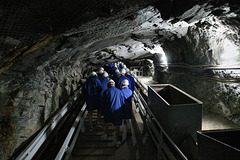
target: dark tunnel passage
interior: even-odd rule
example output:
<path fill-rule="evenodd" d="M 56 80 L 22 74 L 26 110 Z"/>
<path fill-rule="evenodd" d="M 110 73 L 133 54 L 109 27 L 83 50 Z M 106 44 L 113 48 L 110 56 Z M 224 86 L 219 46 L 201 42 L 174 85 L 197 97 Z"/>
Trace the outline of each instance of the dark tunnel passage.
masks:
<path fill-rule="evenodd" d="M 232 0 L 148 0 L 130 0 L 96 0 L 85 1 L 81 0 L 59 1 L 40 0 L 35 2 L 20 0 L 1 0 L 0 5 L 0 140 L 1 144 L 0 159 L 6 159 L 10 157 L 16 148 L 37 132 L 57 111 L 63 107 L 68 100 L 83 84 L 90 73 L 104 65 L 120 61 L 126 64 L 129 69 L 138 69 L 142 71 L 143 77 L 150 79 L 156 83 L 175 85 L 203 102 L 203 110 L 206 115 L 211 113 L 229 121 L 236 126 L 240 126 L 240 70 L 239 63 L 240 59 L 239 28 L 240 18 L 239 2 Z"/>

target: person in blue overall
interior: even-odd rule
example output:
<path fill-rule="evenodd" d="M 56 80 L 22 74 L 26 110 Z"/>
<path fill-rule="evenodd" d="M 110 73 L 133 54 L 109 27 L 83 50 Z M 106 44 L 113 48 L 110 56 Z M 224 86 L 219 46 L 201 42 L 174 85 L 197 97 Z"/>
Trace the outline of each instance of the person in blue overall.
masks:
<path fill-rule="evenodd" d="M 119 71 L 120 70 L 116 69 L 113 74 L 112 78 L 116 84 L 118 81 L 119 75 Z"/>
<path fill-rule="evenodd" d="M 99 79 L 102 78 L 102 74 L 104 73 L 104 68 L 101 67 L 98 72 L 98 77 Z"/>
<path fill-rule="evenodd" d="M 132 97 L 133 93 L 131 89 L 129 89 L 129 81 L 126 79 L 125 78 L 122 82 L 122 86 L 121 90 L 124 96 L 125 103 L 123 107 L 123 120 L 126 121 L 127 134 L 131 135 L 131 126 L 132 110 Z"/>
<path fill-rule="evenodd" d="M 104 91 L 108 89 L 107 85 L 109 80 L 108 77 L 109 76 L 107 72 L 105 70 L 102 75 L 102 78 L 100 79 L 102 86 L 103 89 L 101 95 L 103 96 Z"/>
<path fill-rule="evenodd" d="M 106 131 L 107 127 L 106 124 L 109 123 L 113 123 L 115 127 L 116 133 L 116 146 L 118 147 L 121 143 L 120 137 L 122 137 L 120 134 L 120 127 L 122 124 L 122 115 L 123 113 L 122 108 L 125 102 L 123 93 L 118 89 L 115 87 L 115 83 L 113 80 L 109 80 L 108 84 L 108 88 L 103 94 L 103 106 L 102 111 L 104 118 L 104 125 L 103 130 L 106 137 L 107 133 Z"/>
<path fill-rule="evenodd" d="M 121 76 L 118 78 L 117 87 L 119 89 L 123 88 L 122 87 L 122 82 L 125 78 L 126 79 L 129 81 L 129 79 L 125 76 L 126 72 L 125 68 L 124 70 L 123 68 L 120 72 Z M 129 89 L 131 87 L 129 84 Z"/>
<path fill-rule="evenodd" d="M 126 76 L 129 80 L 130 85 L 131 87 L 129 88 L 133 91 L 131 92 L 134 92 L 135 86 L 135 82 L 134 78 L 130 75 L 130 71 L 127 67 L 126 70 Z"/>
<path fill-rule="evenodd" d="M 90 128 L 89 127 L 89 131 L 93 131 L 92 118 L 92 112 L 97 109 L 98 111 L 97 121 L 99 122 L 100 118 L 100 110 L 102 105 L 101 104 L 101 99 L 102 85 L 100 81 L 97 77 L 97 73 L 96 72 L 92 72 L 90 75 L 90 78 L 87 80 L 82 89 L 84 95 L 86 95 L 86 108 L 88 112 Z"/>
<path fill-rule="evenodd" d="M 99 75 L 97 77 L 101 82 L 103 78 L 104 79 L 103 75 L 104 71 L 105 70 L 99 70 L 97 74 Z"/>

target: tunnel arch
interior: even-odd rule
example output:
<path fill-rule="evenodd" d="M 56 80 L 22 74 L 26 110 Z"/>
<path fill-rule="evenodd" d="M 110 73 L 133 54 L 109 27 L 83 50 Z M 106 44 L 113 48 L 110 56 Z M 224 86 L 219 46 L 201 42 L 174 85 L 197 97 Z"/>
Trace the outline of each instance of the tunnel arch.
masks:
<path fill-rule="evenodd" d="M 125 14 L 103 19 L 91 21 L 77 28 L 70 29 L 61 34 L 46 36 L 30 46 L 20 49 L 1 63 L 1 71 L 0 75 L 1 85 L 1 101 L 0 116 L 3 132 L 1 137 L 7 137 L 5 152 L 10 155 L 14 149 L 30 136 L 36 132 L 53 113 L 61 107 L 70 95 L 82 85 L 89 72 L 104 64 L 118 61 L 122 61 L 131 67 L 131 64 L 140 65 L 144 64 L 145 59 L 154 61 L 154 55 L 159 53 L 155 50 L 156 46 L 160 46 L 166 55 L 169 64 L 160 68 L 155 65 L 155 80 L 162 83 L 171 83 L 187 91 L 201 100 L 205 102 L 205 109 L 211 111 L 221 114 L 239 125 L 239 85 L 238 81 L 239 77 L 238 68 L 226 70 L 226 67 L 222 69 L 217 69 L 218 65 L 222 64 L 220 59 L 224 42 L 227 38 L 236 48 L 238 54 L 239 50 L 239 22 L 234 21 L 239 17 L 239 13 L 234 10 L 227 11 L 228 4 L 214 8 L 211 4 L 207 3 L 203 5 L 197 5 L 187 12 L 178 17 L 165 20 L 159 10 L 152 6 L 136 11 L 137 9 L 131 12 L 132 16 Z M 219 17 L 215 16 L 213 10 L 222 10 Z M 66 100 L 61 99 L 66 96 Z M 219 32 L 220 28 L 224 31 Z M 238 60 L 239 57 L 233 57 Z M 5 54 L 1 57 L 5 58 Z"/>

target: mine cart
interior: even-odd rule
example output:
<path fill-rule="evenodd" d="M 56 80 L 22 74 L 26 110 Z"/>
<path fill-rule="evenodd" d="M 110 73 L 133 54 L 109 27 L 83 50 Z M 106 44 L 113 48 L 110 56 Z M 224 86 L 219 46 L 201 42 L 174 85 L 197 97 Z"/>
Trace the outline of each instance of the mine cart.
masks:
<path fill-rule="evenodd" d="M 159 84 L 155 85 L 148 86 L 148 103 L 149 107 L 160 124 L 176 144 L 180 146 L 186 141 L 191 141 L 196 144 L 197 137 L 196 132 L 202 128 L 202 102 L 188 94 L 176 87 L 170 84 Z"/>
<path fill-rule="evenodd" d="M 198 145 L 199 159 L 204 160 L 239 160 L 240 158 L 240 129 L 233 130 L 233 129 L 226 129 L 222 130 L 212 130 L 198 131 L 197 134 Z"/>

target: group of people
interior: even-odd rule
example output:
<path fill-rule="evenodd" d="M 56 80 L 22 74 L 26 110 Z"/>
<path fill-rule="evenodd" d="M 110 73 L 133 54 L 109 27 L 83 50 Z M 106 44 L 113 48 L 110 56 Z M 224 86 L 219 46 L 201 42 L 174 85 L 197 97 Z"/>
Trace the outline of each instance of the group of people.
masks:
<path fill-rule="evenodd" d="M 130 124 L 132 116 L 132 97 L 135 87 L 135 83 L 134 78 L 130 75 L 130 71 L 123 62 L 114 63 L 108 64 L 100 68 L 97 72 L 93 71 L 90 75 L 89 78 L 83 86 L 83 92 L 86 96 L 86 103 L 88 112 L 89 122 L 90 127 L 88 131 L 93 131 L 92 114 L 94 110 L 98 110 L 97 121 L 97 125 L 100 125 L 100 120 L 101 114 L 103 117 L 103 128 L 104 136 L 107 136 L 107 123 L 113 123 L 115 127 L 116 131 L 116 135 L 117 143 L 116 145 L 120 145 L 122 136 L 120 131 L 120 127 L 125 120 L 127 127 L 127 133 L 131 134 Z"/>

